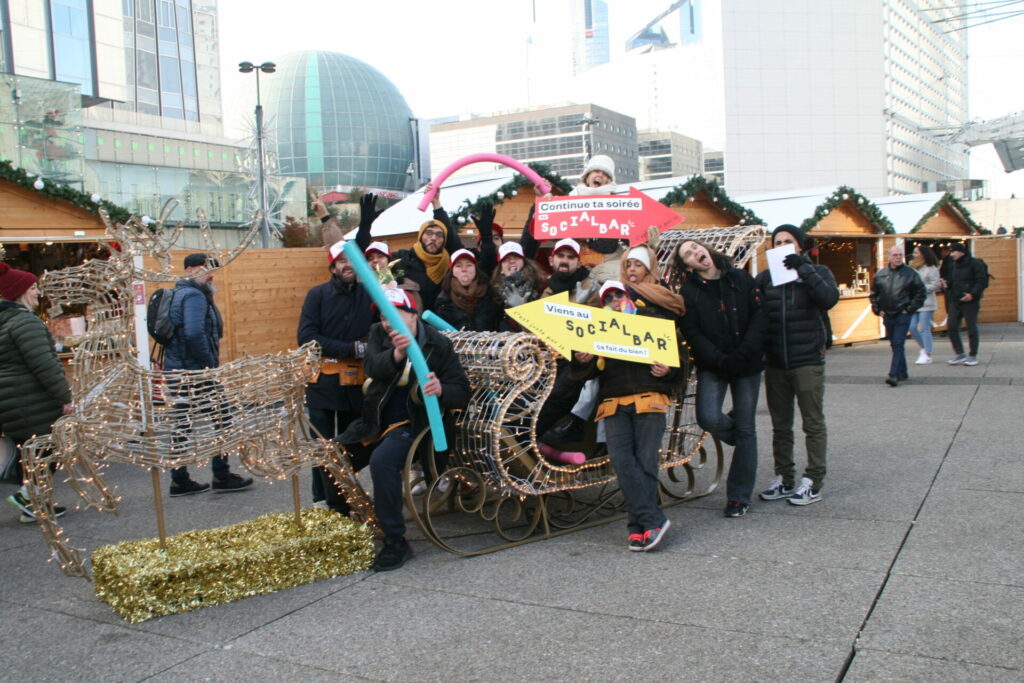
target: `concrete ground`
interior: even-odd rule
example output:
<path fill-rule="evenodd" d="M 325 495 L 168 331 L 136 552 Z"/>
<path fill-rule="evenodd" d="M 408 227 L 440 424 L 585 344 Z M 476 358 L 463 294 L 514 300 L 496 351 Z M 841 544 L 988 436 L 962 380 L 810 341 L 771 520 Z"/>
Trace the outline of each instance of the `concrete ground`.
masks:
<path fill-rule="evenodd" d="M 447 555 L 413 533 L 416 556 L 404 569 L 386 574 L 362 573 L 130 626 L 95 597 L 89 582 L 65 577 L 52 562 L 36 525 L 19 524 L 13 507 L 0 512 L 0 668 L 6 680 L 694 680 L 995 681 L 1024 680 L 1024 551 L 1020 509 L 1024 506 L 1024 462 L 1017 433 L 1024 403 L 1024 326 L 991 323 L 982 329 L 981 365 L 973 368 L 947 366 L 949 342 L 936 338 L 936 365 L 910 366 L 911 380 L 895 389 L 883 385 L 889 350 L 884 343 L 832 349 L 828 361 L 829 474 L 821 503 L 801 508 L 781 502 L 755 502 L 745 519 L 723 518 L 724 492 L 667 510 L 673 526 L 661 550 L 645 554 L 626 552 L 624 523 L 620 522 L 472 559 Z M 80 547 L 155 536 L 148 473 L 120 465 L 109 472 L 124 499 L 121 517 L 72 510 L 64 519 L 67 535 Z M 290 507 L 290 486 L 260 484 L 250 492 L 166 500 L 170 533 L 230 523 Z M 772 479 L 770 418 L 762 400 L 759 410 L 760 487 Z"/>

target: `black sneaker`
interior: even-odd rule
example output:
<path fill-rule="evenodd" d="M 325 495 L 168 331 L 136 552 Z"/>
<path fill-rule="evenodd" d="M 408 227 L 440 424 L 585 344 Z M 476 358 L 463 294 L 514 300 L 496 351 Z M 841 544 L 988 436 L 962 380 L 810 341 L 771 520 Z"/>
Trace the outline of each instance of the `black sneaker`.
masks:
<path fill-rule="evenodd" d="M 584 436 L 584 420 L 575 415 L 570 414 L 570 418 L 549 430 L 543 435 L 542 441 L 553 444 L 564 443 L 577 443 L 583 440 Z"/>
<path fill-rule="evenodd" d="M 646 530 L 644 536 L 644 543 L 643 552 L 652 551 L 663 539 L 665 533 L 669 528 L 671 524 L 670 520 L 666 519 L 660 527 Z"/>
<path fill-rule="evenodd" d="M 249 477 L 242 477 L 234 473 L 230 473 L 223 479 L 213 478 L 212 483 L 213 493 L 233 492 L 247 489 L 253 485 L 253 479 Z"/>
<path fill-rule="evenodd" d="M 630 551 L 635 552 L 644 551 L 644 533 L 632 533 L 628 535 L 627 546 Z"/>
<path fill-rule="evenodd" d="M 7 501 L 19 509 L 21 513 L 19 522 L 23 523 L 31 523 L 36 521 L 36 515 L 33 513 L 30 500 L 19 490 L 7 497 Z M 59 518 L 66 513 L 66 507 L 54 505 L 54 511 L 55 517 Z"/>
<path fill-rule="evenodd" d="M 889 374 L 885 379 L 885 383 L 892 387 L 898 387 L 898 378 L 894 375 Z"/>
<path fill-rule="evenodd" d="M 190 479 L 182 483 L 172 482 L 169 488 L 169 497 L 177 497 L 197 494 L 207 492 L 210 488 L 210 484 L 196 482 Z"/>
<path fill-rule="evenodd" d="M 372 571 L 379 572 L 388 571 L 400 568 L 406 561 L 412 557 L 412 549 L 403 537 L 387 537 L 381 550 L 376 557 L 371 567 Z"/>
<path fill-rule="evenodd" d="M 749 504 L 745 504 L 737 501 L 728 501 L 724 513 L 726 517 L 735 518 L 741 517 L 745 515 L 749 507 Z"/>

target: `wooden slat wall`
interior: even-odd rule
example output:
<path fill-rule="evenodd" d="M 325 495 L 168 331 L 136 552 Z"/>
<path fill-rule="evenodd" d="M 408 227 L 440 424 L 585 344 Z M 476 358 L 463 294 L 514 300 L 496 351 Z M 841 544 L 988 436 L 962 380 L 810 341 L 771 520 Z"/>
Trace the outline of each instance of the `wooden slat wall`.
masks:
<path fill-rule="evenodd" d="M 0 214 L 0 242 L 39 239 L 51 239 L 65 237 L 80 241 L 87 237 L 98 238 L 105 236 L 105 228 L 99 216 L 69 202 L 47 198 L 39 193 L 11 182 L 0 180 L 0 207 L 4 208 Z M 74 235 L 75 231 L 84 232 L 84 235 Z"/>
<path fill-rule="evenodd" d="M 970 233 L 970 227 L 959 215 L 947 206 L 943 206 L 938 212 L 922 225 L 920 229 L 908 237 L 912 238 L 921 237 L 921 238 L 951 236 L 962 236 Z"/>
<path fill-rule="evenodd" d="M 296 334 L 300 310 L 306 294 L 313 287 L 329 279 L 326 254 L 323 248 L 289 248 L 285 249 L 249 249 L 215 274 L 214 282 L 217 290 L 215 300 L 225 319 L 225 334 L 221 344 L 221 363 L 244 355 L 284 351 L 297 346 Z M 175 251 L 171 255 L 178 274 L 182 273 L 181 263 L 189 251 Z M 161 285 L 150 282 L 147 286 L 147 296 Z"/>
<path fill-rule="evenodd" d="M 709 199 L 706 191 L 701 191 L 693 198 L 683 204 L 672 205 L 671 209 L 684 217 L 684 221 L 676 226 L 675 229 L 702 229 L 706 228 L 730 226 L 739 224 L 739 217 L 727 212 Z"/>
<path fill-rule="evenodd" d="M 1018 320 L 1018 286 L 1017 241 L 1013 239 L 975 239 L 970 242 L 973 254 L 985 260 L 992 278 L 982 300 L 979 317 L 979 322 L 1009 322 Z"/>

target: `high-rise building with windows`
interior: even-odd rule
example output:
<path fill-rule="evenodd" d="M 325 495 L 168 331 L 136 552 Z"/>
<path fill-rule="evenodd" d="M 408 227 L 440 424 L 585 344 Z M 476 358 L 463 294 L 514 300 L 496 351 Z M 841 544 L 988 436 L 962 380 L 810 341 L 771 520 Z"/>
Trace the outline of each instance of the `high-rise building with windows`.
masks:
<path fill-rule="evenodd" d="M 961 3 L 938 0 L 886 0 L 872 3 L 843 0 L 818 0 L 808 3 L 764 3 L 753 0 L 734 0 L 722 6 L 726 116 L 726 156 L 729 165 L 728 186 L 732 194 L 825 185 L 848 184 L 868 196 L 925 192 L 928 182 L 953 180 L 967 177 L 968 153 L 939 139 L 933 132 L 960 127 L 967 119 L 967 66 L 966 33 L 962 29 Z"/>
<path fill-rule="evenodd" d="M 641 181 L 700 174 L 703 170 L 703 146 L 701 141 L 673 132 L 651 131 L 641 131 L 639 135 L 639 143 L 638 152 Z"/>
<path fill-rule="evenodd" d="M 234 225 L 250 220 L 254 208 L 250 195 L 254 177 L 247 170 L 247 149 L 224 137 L 221 105 L 216 0 L 0 0 L 0 75 L 5 95 L 0 98 L 0 156 L 27 170 L 99 195 L 139 214 L 156 215 L 170 197 L 181 203 L 173 219 L 194 222 L 197 209 L 203 209 L 213 224 Z M 305 213 L 304 183 L 282 183 L 285 213 Z"/>
<path fill-rule="evenodd" d="M 608 6 L 606 0 L 572 0 L 572 20 L 573 74 L 578 74 L 608 62 L 611 56 L 608 11 Z"/>
<path fill-rule="evenodd" d="M 519 161 L 541 163 L 573 184 L 577 181 L 587 159 L 598 154 L 607 155 L 615 161 L 617 182 L 631 182 L 639 179 L 637 130 L 634 118 L 591 104 L 577 104 L 490 115 L 463 120 L 436 122 L 430 128 L 431 174 L 436 175 L 453 161 L 470 154 L 488 152 L 503 154 Z M 478 173 L 486 165 L 476 164 L 462 169 L 462 173 Z"/>

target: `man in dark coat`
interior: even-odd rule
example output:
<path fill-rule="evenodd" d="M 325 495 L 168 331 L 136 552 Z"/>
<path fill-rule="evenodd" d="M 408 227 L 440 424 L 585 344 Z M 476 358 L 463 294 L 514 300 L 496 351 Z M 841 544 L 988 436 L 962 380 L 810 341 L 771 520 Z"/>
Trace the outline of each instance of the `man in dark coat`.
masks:
<path fill-rule="evenodd" d="M 328 268 L 332 279 L 311 289 L 307 294 L 301 311 L 297 334 L 299 346 L 313 340 L 320 345 L 322 353 L 321 371 L 316 379 L 308 384 L 306 390 L 306 403 L 312 425 L 323 438 L 331 438 L 340 433 L 360 414 L 363 402 L 362 385 L 365 378 L 362 367 L 369 329 L 377 317 L 371 308 L 372 299 L 357 278 L 343 250 L 344 241 L 339 241 L 328 249 Z M 322 501 L 329 507 L 345 515 L 349 507 L 324 467 L 313 467 L 312 485 L 314 502 Z"/>
<path fill-rule="evenodd" d="M 909 379 L 905 354 L 905 344 L 911 317 L 924 303 L 927 293 L 925 286 L 917 272 L 904 263 L 903 245 L 897 245 L 890 249 L 889 264 L 877 273 L 871 288 L 870 299 L 872 310 L 877 316 L 881 314 L 892 351 L 892 357 L 889 372 L 885 381 L 892 387 L 897 387 L 899 381 Z"/>
<path fill-rule="evenodd" d="M 462 409 L 467 405 L 471 394 L 469 381 L 448 338 L 427 325 L 419 324 L 415 304 L 405 290 L 389 288 L 386 293 L 419 345 L 431 371 L 429 380 L 420 389 L 417 376 L 412 371 L 407 352 L 412 340 L 392 329 L 386 319 L 371 327 L 365 361 L 366 372 L 371 381 L 367 392 L 362 416 L 354 422 L 335 440 L 355 450 L 362 444 L 371 444 L 372 452 L 369 458 L 376 514 L 384 536 L 384 543 L 372 566 L 376 572 L 398 569 L 413 554 L 404 536 L 402 472 L 414 439 L 429 424 L 422 396 L 437 396 L 443 410 Z"/>
<path fill-rule="evenodd" d="M 758 274 L 756 282 L 762 293 L 767 316 L 765 388 L 766 399 L 773 424 L 773 451 L 776 476 L 770 487 L 759 494 L 762 500 L 788 499 L 793 505 L 807 505 L 821 500 L 821 490 L 826 472 L 827 431 L 824 412 L 825 374 L 825 350 L 830 339 L 824 316 L 838 302 L 839 292 L 832 274 L 827 267 L 813 264 L 804 252 L 804 233 L 796 226 L 785 224 L 775 229 L 772 236 L 772 248 L 793 245 L 795 253 L 785 256 L 784 267 L 797 273 L 799 279 L 775 286 L 769 269 Z M 795 484 L 794 439 L 794 400 L 800 410 L 807 454 L 807 466 L 798 488 Z"/>
<path fill-rule="evenodd" d="M 214 302 L 214 269 L 220 265 L 205 254 L 193 253 L 184 258 L 184 267 L 187 279 L 178 280 L 173 290 L 169 316 L 175 330 L 172 340 L 164 349 L 164 370 L 197 370 L 219 367 L 219 342 L 223 335 L 223 319 Z M 168 389 L 173 401 L 176 397 L 184 400 L 175 403 L 176 410 L 183 412 L 190 410 L 189 399 L 205 402 L 216 401 L 220 388 L 210 383 L 183 382 L 169 382 Z M 253 479 L 230 472 L 227 455 L 212 456 L 213 492 L 222 493 L 244 490 L 252 485 Z M 172 470 L 169 496 L 175 497 L 201 493 L 210 489 L 212 485 L 196 482 L 190 478 L 187 467 L 183 466 Z M 179 442 L 187 437 L 178 436 Z"/>
<path fill-rule="evenodd" d="M 960 365 L 973 366 L 978 365 L 979 332 L 977 323 L 982 295 L 988 284 L 988 271 L 983 263 L 968 253 L 965 244 L 955 242 L 950 248 L 949 255 L 950 261 L 942 280 L 948 312 L 947 330 L 955 354 L 954 358 L 947 361 L 950 365 Z M 960 324 L 966 319 L 969 347 L 966 356 L 960 334 Z"/>

